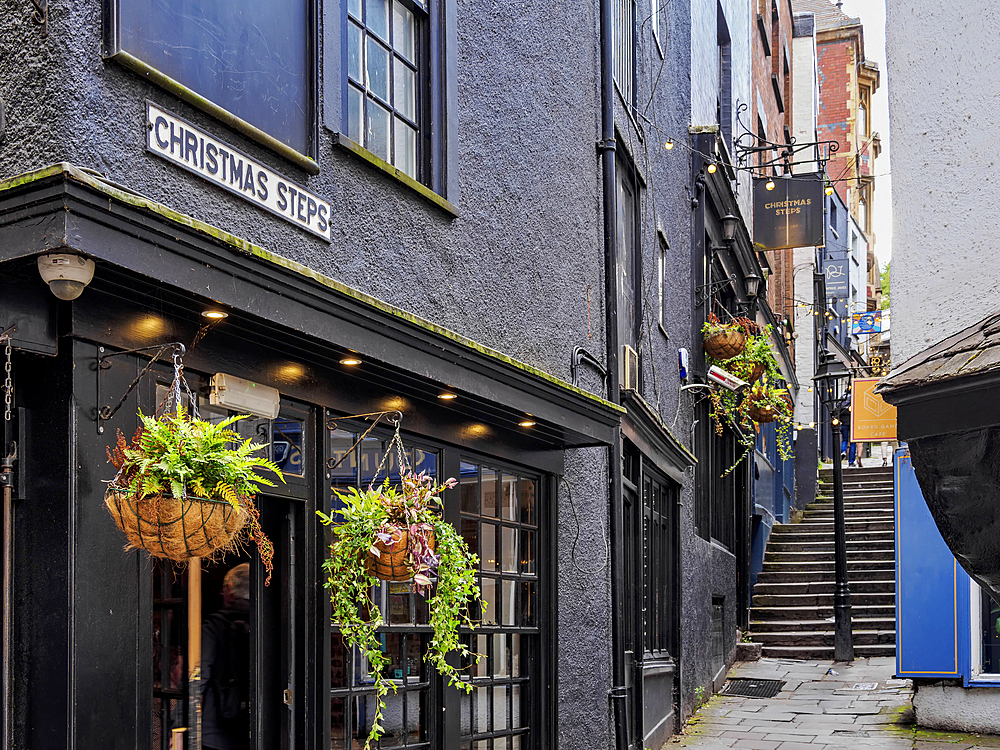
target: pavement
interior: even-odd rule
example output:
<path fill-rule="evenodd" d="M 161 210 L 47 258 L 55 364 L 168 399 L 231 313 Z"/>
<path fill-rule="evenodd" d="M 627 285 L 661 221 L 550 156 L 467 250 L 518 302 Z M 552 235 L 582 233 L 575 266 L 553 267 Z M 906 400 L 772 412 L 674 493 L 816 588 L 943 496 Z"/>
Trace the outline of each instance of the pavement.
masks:
<path fill-rule="evenodd" d="M 912 750 L 970 750 L 974 748 L 1000 748 L 1000 737 L 975 734 L 928 731 L 913 726 L 912 685 L 909 680 L 894 679 L 895 661 L 893 657 L 858 659 L 850 664 L 822 661 L 800 661 L 780 659 L 766 659 L 734 665 L 728 676 L 735 677 L 784 680 L 785 684 L 777 695 L 769 699 L 715 695 L 703 705 L 666 747 L 670 749 L 713 750 L 736 748 L 751 750 Z"/>

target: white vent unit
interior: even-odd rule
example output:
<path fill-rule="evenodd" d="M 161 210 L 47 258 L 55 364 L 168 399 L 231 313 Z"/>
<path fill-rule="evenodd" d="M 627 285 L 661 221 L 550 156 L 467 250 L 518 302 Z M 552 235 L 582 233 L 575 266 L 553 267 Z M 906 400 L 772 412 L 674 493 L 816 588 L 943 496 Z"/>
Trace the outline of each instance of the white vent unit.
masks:
<path fill-rule="evenodd" d="M 276 389 L 231 375 L 223 373 L 215 373 L 210 380 L 210 404 L 225 407 L 238 412 L 273 419 L 278 416 L 279 410 L 280 394 Z"/>
<path fill-rule="evenodd" d="M 622 380 L 621 387 L 628 390 L 638 391 L 639 387 L 639 360 L 638 353 L 628 345 L 623 345 L 622 368 Z"/>

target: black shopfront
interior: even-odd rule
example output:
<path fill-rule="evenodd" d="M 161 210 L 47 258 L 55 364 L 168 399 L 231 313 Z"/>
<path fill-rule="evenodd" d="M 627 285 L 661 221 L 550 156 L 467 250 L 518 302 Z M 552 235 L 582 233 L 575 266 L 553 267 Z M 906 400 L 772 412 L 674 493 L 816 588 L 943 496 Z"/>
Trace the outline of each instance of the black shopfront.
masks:
<path fill-rule="evenodd" d="M 366 663 L 344 647 L 330 616 L 320 568 L 330 531 L 317 521 L 316 509 L 329 509 L 335 489 L 371 482 L 391 433 L 378 427 L 350 451 L 370 422 L 350 416 L 390 410 L 403 412 L 402 435 L 412 465 L 460 483 L 445 494 L 445 513 L 481 559 L 482 625 L 466 636 L 483 659 L 470 673 L 471 695 L 446 688 L 420 659 L 428 637 L 426 603 L 405 584 L 384 584 L 379 593 L 388 620 L 382 638 L 397 691 L 388 701 L 382 747 L 517 750 L 554 747 L 556 732 L 556 484 L 567 448 L 606 445 L 617 435 L 620 412 L 609 404 L 297 266 L 136 196 L 126 195 L 64 164 L 0 185 L 0 330 L 17 329 L 11 335 L 15 400 L 4 443 L 18 442 L 12 519 L 13 561 L 7 575 L 12 626 L 5 650 L 12 668 L 3 709 L 13 748 L 194 748 L 178 729 L 192 724 L 186 656 L 191 601 L 199 599 L 203 614 L 218 608 L 222 578 L 236 563 L 251 563 L 251 746 L 255 748 L 355 748 L 368 733 L 373 689 Z M 149 351 L 125 353 L 174 341 L 185 342 L 184 372 L 205 417 L 224 415 L 207 397 L 211 375 L 222 372 L 279 389 L 279 416 L 246 419 L 239 429 L 267 440 L 288 481 L 258 498 L 262 526 L 275 545 L 274 574 L 268 586 L 255 552 L 202 566 L 199 596 L 192 598 L 190 572 L 123 549 L 124 540 L 103 506 L 104 482 L 114 473 L 104 454 L 117 430 L 131 435 L 139 412 L 153 413 L 173 375 L 167 362 L 153 364 L 111 419 L 100 419 L 100 407 L 115 404 L 150 362 Z M 77 301 L 57 301 L 38 276 L 35 259 L 46 252 L 82 253 L 98 263 L 93 280 Z M 201 314 L 214 307 L 229 315 L 212 325 Z M 357 367 L 341 364 L 348 355 L 361 361 Z M 459 397 L 441 401 L 444 389 Z"/>

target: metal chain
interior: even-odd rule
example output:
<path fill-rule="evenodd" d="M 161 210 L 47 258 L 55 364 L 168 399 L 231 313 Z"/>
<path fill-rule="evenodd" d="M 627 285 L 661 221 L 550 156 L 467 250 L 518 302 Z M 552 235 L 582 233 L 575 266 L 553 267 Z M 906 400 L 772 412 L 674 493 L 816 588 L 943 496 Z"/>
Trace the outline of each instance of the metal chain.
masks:
<path fill-rule="evenodd" d="M 5 365 L 4 398 L 4 416 L 5 422 L 10 422 L 12 413 L 13 395 L 12 364 L 12 346 L 9 336 L 5 338 L 5 354 L 6 358 Z"/>

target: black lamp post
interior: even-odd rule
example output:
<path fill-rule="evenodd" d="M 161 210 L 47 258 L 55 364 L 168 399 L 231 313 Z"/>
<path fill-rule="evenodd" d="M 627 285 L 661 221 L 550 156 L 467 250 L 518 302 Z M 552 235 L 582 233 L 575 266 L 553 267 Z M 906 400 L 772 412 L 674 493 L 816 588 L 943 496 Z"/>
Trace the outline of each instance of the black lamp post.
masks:
<path fill-rule="evenodd" d="M 842 468 L 839 449 L 840 443 L 835 415 L 835 411 L 846 394 L 850 381 L 850 373 L 842 363 L 828 354 L 824 354 L 814 379 L 821 399 L 826 406 L 831 430 L 831 448 L 833 464 L 835 545 L 835 571 L 834 612 L 835 622 L 834 661 L 853 661 L 854 655 L 851 615 L 850 592 L 847 571 L 847 553 Z"/>

